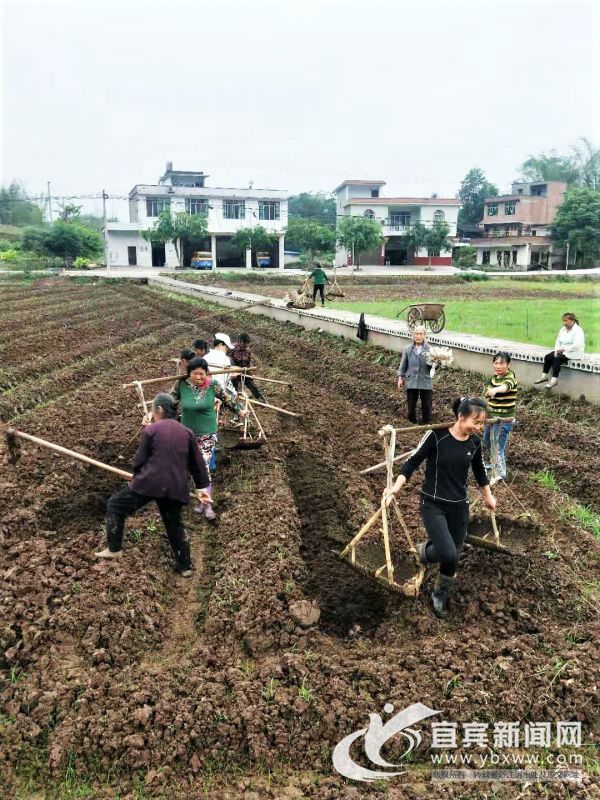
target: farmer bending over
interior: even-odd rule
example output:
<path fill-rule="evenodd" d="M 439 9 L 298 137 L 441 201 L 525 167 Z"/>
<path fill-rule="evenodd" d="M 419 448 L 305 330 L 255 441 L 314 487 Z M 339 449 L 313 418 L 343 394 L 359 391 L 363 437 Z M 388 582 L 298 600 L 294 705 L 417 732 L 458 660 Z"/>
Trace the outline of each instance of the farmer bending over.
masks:
<path fill-rule="evenodd" d="M 405 462 L 393 486 L 383 493 L 388 496 L 397 494 L 421 463 L 426 460 L 425 477 L 421 490 L 420 511 L 429 539 L 415 546 L 422 564 L 440 563 L 440 570 L 432 596 L 434 613 L 441 618 L 447 616 L 448 594 L 454 583 L 459 557 L 467 532 L 469 509 L 467 489 L 468 472 L 471 467 L 478 484 L 482 489 L 484 505 L 493 511 L 497 503 L 491 492 L 482 456 L 480 433 L 487 417 L 487 404 L 481 398 L 462 398 L 452 403 L 456 421 L 449 429 L 428 430 L 411 457 Z"/>
<path fill-rule="evenodd" d="M 125 519 L 153 500 L 157 503 L 175 559 L 175 569 L 185 577 L 190 577 L 192 567 L 189 538 L 182 520 L 183 506 L 189 502 L 188 475 L 192 476 L 196 487 L 199 503 L 210 499 L 206 490 L 210 485 L 208 473 L 192 432 L 176 420 L 177 404 L 172 396 L 164 393 L 156 396 L 152 406 L 153 423 L 144 428 L 133 465 L 134 477 L 128 485 L 110 497 L 107 506 L 106 526 L 108 546 L 103 550 L 95 553 L 95 557 L 106 559 L 121 557 Z"/>

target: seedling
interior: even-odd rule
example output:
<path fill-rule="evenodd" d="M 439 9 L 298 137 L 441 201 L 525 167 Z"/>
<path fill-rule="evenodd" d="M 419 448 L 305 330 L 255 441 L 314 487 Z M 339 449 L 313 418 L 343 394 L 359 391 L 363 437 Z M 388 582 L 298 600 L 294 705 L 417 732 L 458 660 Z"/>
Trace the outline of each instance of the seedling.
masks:
<path fill-rule="evenodd" d="M 303 677 L 301 685 L 299 689 L 299 696 L 307 702 L 311 703 L 313 696 L 313 690 L 307 685 L 306 681 L 306 677 Z"/>
<path fill-rule="evenodd" d="M 270 703 L 275 701 L 275 690 L 278 683 L 276 679 L 270 678 L 268 682 L 261 692 L 261 695 L 266 702 Z"/>

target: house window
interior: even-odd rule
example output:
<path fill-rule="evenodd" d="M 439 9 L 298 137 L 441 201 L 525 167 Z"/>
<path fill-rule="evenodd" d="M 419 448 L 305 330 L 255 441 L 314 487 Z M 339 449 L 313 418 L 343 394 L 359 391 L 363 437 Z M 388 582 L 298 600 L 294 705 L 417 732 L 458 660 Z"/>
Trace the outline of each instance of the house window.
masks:
<path fill-rule="evenodd" d="M 502 266 L 502 251 L 498 250 L 496 253 L 497 262 L 498 266 Z"/>
<path fill-rule="evenodd" d="M 170 210 L 170 198 L 148 197 L 146 200 L 146 213 L 147 217 L 158 217 L 162 212 Z"/>
<path fill-rule="evenodd" d="M 445 215 L 443 211 L 441 210 L 436 210 L 434 213 L 433 217 L 434 223 L 440 223 L 445 221 Z"/>
<path fill-rule="evenodd" d="M 496 204 L 492 204 L 487 206 L 487 215 L 490 216 L 497 216 L 498 212 L 498 205 Z"/>
<path fill-rule="evenodd" d="M 489 250 L 483 250 L 482 255 L 482 264 L 490 264 L 490 259 L 491 251 Z"/>
<path fill-rule="evenodd" d="M 371 189 L 371 198 L 378 198 L 379 196 L 379 189 L 377 188 L 375 189 Z"/>
<path fill-rule="evenodd" d="M 512 201 L 514 202 L 506 202 L 504 205 L 504 209 L 505 215 L 514 215 L 516 212 L 516 202 Z"/>
<path fill-rule="evenodd" d="M 546 184 L 542 184 L 538 185 L 532 185 L 530 189 L 531 196 L 537 196 L 542 197 L 546 196 L 546 192 L 547 188 Z"/>
<path fill-rule="evenodd" d="M 514 250 L 512 252 L 512 264 L 515 265 L 517 264 L 517 252 L 518 251 Z"/>
<path fill-rule="evenodd" d="M 280 203 L 277 201 L 259 201 L 259 220 L 278 220 L 280 217 Z"/>
<path fill-rule="evenodd" d="M 245 201 L 225 201 L 223 205 L 223 215 L 225 219 L 245 219 Z"/>
<path fill-rule="evenodd" d="M 374 214 L 373 210 L 369 209 L 368 209 L 364 212 L 363 216 L 367 218 L 372 219 L 374 218 Z"/>
<path fill-rule="evenodd" d="M 504 251 L 503 256 L 503 263 L 505 267 L 506 267 L 510 266 L 511 252 L 512 251 Z"/>
<path fill-rule="evenodd" d="M 390 214 L 390 226 L 400 226 L 402 227 L 410 225 L 410 212 L 396 212 Z"/>
<path fill-rule="evenodd" d="M 532 229 L 531 232 L 531 236 L 537 236 L 537 231 L 536 229 Z"/>
<path fill-rule="evenodd" d="M 191 215 L 203 215 L 208 214 L 208 202 L 206 199 L 196 198 L 186 198 L 186 212 Z"/>

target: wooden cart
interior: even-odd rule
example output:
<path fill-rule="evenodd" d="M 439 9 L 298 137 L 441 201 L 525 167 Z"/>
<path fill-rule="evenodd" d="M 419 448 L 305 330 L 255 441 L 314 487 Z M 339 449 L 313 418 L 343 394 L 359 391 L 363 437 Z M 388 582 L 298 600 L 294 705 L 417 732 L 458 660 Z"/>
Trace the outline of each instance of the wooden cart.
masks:
<path fill-rule="evenodd" d="M 438 333 L 442 331 L 445 325 L 444 304 L 424 303 L 426 304 L 412 304 L 407 306 L 400 310 L 396 316 L 397 318 L 408 308 L 407 323 L 411 333 L 417 325 L 422 325 L 430 329 L 432 333 Z"/>

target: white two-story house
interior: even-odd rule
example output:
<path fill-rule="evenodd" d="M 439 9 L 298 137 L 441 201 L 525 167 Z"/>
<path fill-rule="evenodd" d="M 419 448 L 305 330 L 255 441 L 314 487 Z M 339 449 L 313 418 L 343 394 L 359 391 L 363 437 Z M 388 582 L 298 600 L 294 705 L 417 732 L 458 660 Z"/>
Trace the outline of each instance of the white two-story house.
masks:
<path fill-rule="evenodd" d="M 449 236 L 452 240 L 457 234 L 456 230 L 460 200 L 453 198 L 440 198 L 435 195 L 429 198 L 399 197 L 385 197 L 380 194 L 386 181 L 346 180 L 335 189 L 338 222 L 345 215 L 370 217 L 381 223 L 384 240 L 380 248 L 362 253 L 359 258 L 362 265 L 389 265 L 394 266 L 410 264 L 419 265 L 429 265 L 429 258 L 426 250 L 420 249 L 416 253 L 407 248 L 404 238 L 410 227 L 419 222 L 426 226 L 431 226 L 437 221 L 446 222 L 450 228 Z M 443 250 L 437 255 L 432 256 L 431 263 L 435 265 L 452 265 L 452 250 Z M 348 265 L 352 263 L 352 254 L 342 248 L 337 251 L 336 260 L 338 266 Z"/>
<path fill-rule="evenodd" d="M 278 241 L 271 251 L 271 266 L 284 268 L 284 235 L 288 214 L 288 192 L 281 190 L 244 188 L 246 189 L 207 187 L 204 182 L 208 176 L 201 172 L 173 170 L 172 162 L 167 162 L 165 173 L 156 184 L 136 184 L 129 194 L 129 222 L 107 222 L 108 255 L 110 266 L 178 267 L 179 263 L 174 243 L 154 244 L 143 238 L 142 231 L 152 228 L 161 213 L 166 210 L 172 213 L 206 214 L 208 219 L 208 234 L 204 240 L 193 242 L 182 241 L 182 254 L 183 266 L 189 266 L 192 253 L 198 250 L 211 251 L 214 265 L 218 267 L 249 267 L 253 264 L 251 251 L 242 252 L 231 243 L 231 238 L 239 229 L 259 225 L 278 235 Z"/>

